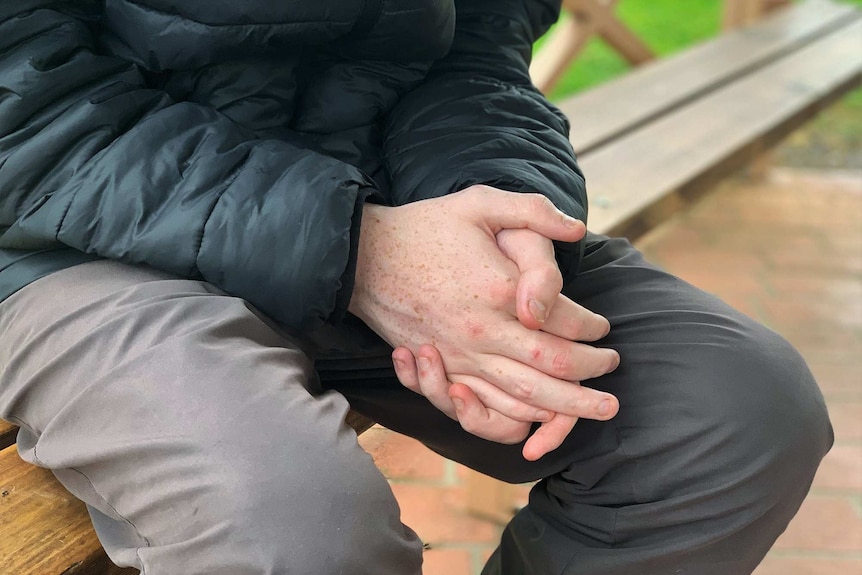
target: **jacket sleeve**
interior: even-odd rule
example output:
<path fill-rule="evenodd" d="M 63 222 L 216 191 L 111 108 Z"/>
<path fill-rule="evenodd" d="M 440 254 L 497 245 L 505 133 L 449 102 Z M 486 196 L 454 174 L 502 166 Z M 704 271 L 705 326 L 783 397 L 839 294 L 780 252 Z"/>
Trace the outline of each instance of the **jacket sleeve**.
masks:
<path fill-rule="evenodd" d="M 587 213 L 585 185 L 568 138 L 569 127 L 566 119 L 531 83 L 528 68 L 533 43 L 559 16 L 559 1 L 547 0 L 456 0 L 457 16 L 453 45 L 447 56 L 435 64 L 424 81 L 401 100 L 387 119 L 385 149 L 387 168 L 392 181 L 392 198 L 396 205 L 455 192 L 471 185 L 484 184 L 516 192 L 538 192 L 544 194 L 562 211 L 585 221 Z M 575 271 L 580 245 L 557 244 L 558 260 L 566 278 Z"/>
<path fill-rule="evenodd" d="M 256 138 L 213 108 L 188 102 L 174 102 L 166 92 L 149 88 L 139 68 L 122 59 L 98 54 L 94 33 L 97 8 L 89 15 L 82 6 L 98 6 L 98 2 L 67 3 L 71 8 L 56 8 L 60 3 L 25 0 L 0 6 L 0 247 L 28 249 L 59 243 L 90 254 L 136 264 L 144 264 L 186 277 L 204 279 L 231 294 L 244 298 L 290 328 L 312 329 L 344 312 L 351 295 L 358 227 L 363 201 L 376 191 L 361 171 L 331 158 L 281 141 Z"/>

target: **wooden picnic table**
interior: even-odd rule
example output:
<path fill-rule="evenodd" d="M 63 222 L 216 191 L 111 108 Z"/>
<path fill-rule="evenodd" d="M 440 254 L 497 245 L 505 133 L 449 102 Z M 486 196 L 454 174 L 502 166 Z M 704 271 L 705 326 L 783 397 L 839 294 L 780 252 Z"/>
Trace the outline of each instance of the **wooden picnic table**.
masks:
<path fill-rule="evenodd" d="M 595 36 L 599 37 L 631 64 L 635 66 L 654 60 L 655 55 L 643 41 L 616 16 L 616 10 L 619 0 L 563 0 L 563 13 L 568 15 L 554 29 L 533 61 L 530 71 L 535 85 L 546 94 L 550 91 L 562 75 L 579 55 L 590 39 Z M 753 24 L 765 14 L 790 3 L 790 0 L 724 0 L 722 25 L 725 30 Z"/>

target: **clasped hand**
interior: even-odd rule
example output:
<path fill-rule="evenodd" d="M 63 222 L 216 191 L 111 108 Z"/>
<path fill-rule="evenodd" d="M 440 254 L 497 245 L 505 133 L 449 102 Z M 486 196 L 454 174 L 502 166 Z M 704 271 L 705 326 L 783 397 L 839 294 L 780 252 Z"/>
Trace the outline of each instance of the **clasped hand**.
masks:
<path fill-rule="evenodd" d="M 354 290 L 349 309 L 396 349 L 392 357 L 399 380 L 479 437 L 503 443 L 518 443 L 527 438 L 534 421 L 542 424 L 523 446 L 523 457 L 534 461 L 560 445 L 580 417 L 605 420 L 615 416 L 619 404 L 614 396 L 579 384 L 614 370 L 620 362 L 616 351 L 587 345 L 604 337 L 610 329 L 607 319 L 589 311 L 562 295 L 562 280 L 554 258 L 552 240 L 577 241 L 586 233 L 582 223 L 561 213 L 542 195 L 506 192 L 485 186 L 474 186 L 452 195 L 396 207 L 364 206 Z"/>

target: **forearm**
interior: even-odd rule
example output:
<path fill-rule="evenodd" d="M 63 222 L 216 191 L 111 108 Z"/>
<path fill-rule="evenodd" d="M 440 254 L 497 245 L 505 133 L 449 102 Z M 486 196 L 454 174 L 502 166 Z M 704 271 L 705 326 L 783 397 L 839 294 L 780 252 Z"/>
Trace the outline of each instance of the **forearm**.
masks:
<path fill-rule="evenodd" d="M 565 213 L 585 221 L 587 214 L 585 183 L 568 140 L 568 125 L 565 117 L 532 86 L 528 70 L 532 42 L 556 17 L 554 2 L 463 0 L 458 3 L 458 24 L 452 48 L 448 56 L 436 63 L 424 81 L 398 104 L 386 120 L 384 150 L 393 189 L 392 198 L 396 205 L 449 194 L 477 183 L 515 192 L 536 192 L 546 196 Z M 557 244 L 560 266 L 568 281 L 573 276 L 581 245 Z"/>

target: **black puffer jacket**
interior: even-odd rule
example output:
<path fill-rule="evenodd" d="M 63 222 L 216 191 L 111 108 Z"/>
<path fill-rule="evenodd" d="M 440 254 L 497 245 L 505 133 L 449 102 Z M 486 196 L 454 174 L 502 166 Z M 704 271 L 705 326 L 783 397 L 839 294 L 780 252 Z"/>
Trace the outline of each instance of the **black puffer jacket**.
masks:
<path fill-rule="evenodd" d="M 567 138 L 567 122 L 530 84 L 527 69 L 532 41 L 556 19 L 559 7 L 553 0 L 59 0 L 0 0 L 0 300 L 37 278 L 70 265 L 100 257 L 147 265 L 187 277 L 204 279 L 251 302 L 288 327 L 307 330 L 338 319 L 350 299 L 361 208 L 365 201 L 397 205 L 450 193 L 479 182 L 514 191 L 540 191 L 570 215 L 585 218 L 585 189 Z M 577 246 L 557 246 L 565 273 L 573 271 Z"/>

